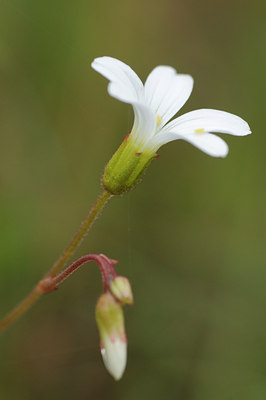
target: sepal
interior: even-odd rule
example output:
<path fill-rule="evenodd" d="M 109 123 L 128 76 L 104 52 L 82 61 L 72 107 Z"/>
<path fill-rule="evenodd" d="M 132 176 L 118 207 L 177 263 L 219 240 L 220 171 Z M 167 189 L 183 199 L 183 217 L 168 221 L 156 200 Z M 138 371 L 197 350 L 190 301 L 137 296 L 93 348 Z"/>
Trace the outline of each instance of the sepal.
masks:
<path fill-rule="evenodd" d="M 104 189 L 113 195 L 122 195 L 135 187 L 141 180 L 146 170 L 152 161 L 158 155 L 153 151 L 145 150 L 141 153 L 139 146 L 136 146 L 129 135 L 128 135 L 114 154 L 106 166 L 104 172 L 102 179 L 102 184 Z"/>

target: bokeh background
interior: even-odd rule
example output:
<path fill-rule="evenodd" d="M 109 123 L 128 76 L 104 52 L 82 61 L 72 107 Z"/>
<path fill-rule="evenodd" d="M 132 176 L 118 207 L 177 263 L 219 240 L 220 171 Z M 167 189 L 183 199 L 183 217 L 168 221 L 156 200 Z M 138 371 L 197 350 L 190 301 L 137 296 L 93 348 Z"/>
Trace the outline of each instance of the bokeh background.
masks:
<path fill-rule="evenodd" d="M 4 400 L 50 399 L 167 400 L 264 400 L 266 396 L 266 321 L 265 317 L 266 257 L 265 157 L 266 137 L 264 130 L 265 44 L 263 1 L 235 0 L 213 1 L 207 0 L 119 1 L 1 0 L 0 5 L 0 249 L 0 311 L 2 316 L 27 294 L 60 254 L 99 193 L 103 167 L 132 125 L 133 114 L 130 107 L 109 97 L 106 90 L 107 81 L 89 67 L 95 56 L 110 55 L 125 61 L 144 79 L 154 66 L 161 64 L 172 65 L 182 72 L 191 74 L 195 80 L 194 92 L 182 111 L 204 108 L 215 108 L 235 113 L 249 122 L 254 135 L 242 138 L 225 136 L 231 151 L 226 159 L 213 159 L 186 143 L 179 141 L 164 146 L 160 151 L 161 156 L 149 169 L 142 184 L 126 196 L 112 200 L 75 255 L 99 251 L 119 260 L 118 272 L 130 278 L 135 294 L 135 307 L 125 309 L 129 347 L 128 367 L 121 383 L 114 382 L 104 369 L 98 347 L 98 336 L 94 316 L 94 308 L 101 289 L 101 280 L 96 265 L 90 264 L 65 283 L 58 292 L 43 297 L 28 314 L 7 331 L 0 339 L 0 398 Z"/>

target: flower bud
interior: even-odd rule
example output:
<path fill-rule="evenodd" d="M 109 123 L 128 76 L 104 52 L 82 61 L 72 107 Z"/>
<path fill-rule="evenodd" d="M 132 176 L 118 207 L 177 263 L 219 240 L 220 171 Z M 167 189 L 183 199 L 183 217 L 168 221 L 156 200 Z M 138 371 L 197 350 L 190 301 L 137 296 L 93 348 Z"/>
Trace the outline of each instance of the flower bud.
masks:
<path fill-rule="evenodd" d="M 107 292 L 100 297 L 96 306 L 96 321 L 98 326 L 100 337 L 100 346 L 101 352 L 105 366 L 110 374 L 117 380 L 121 378 L 125 370 L 127 359 L 127 342 L 124 324 L 124 318 L 121 305 L 115 300 L 111 293 Z"/>
<path fill-rule="evenodd" d="M 123 304 L 128 304 L 132 305 L 133 303 L 133 295 L 131 287 L 129 280 L 125 277 L 121 276 L 116 276 L 113 280 L 110 286 L 110 290 L 117 300 L 118 300 Z"/>

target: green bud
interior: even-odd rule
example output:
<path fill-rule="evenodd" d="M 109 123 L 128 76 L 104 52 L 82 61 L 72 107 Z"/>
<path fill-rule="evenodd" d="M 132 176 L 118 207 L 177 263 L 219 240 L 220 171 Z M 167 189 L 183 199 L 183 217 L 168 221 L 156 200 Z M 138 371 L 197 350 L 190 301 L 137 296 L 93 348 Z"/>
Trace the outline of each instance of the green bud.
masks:
<path fill-rule="evenodd" d="M 110 286 L 110 290 L 117 300 L 118 300 L 123 304 L 128 304 L 132 305 L 133 303 L 133 295 L 131 287 L 129 280 L 125 277 L 121 276 L 116 276 L 113 280 Z"/>

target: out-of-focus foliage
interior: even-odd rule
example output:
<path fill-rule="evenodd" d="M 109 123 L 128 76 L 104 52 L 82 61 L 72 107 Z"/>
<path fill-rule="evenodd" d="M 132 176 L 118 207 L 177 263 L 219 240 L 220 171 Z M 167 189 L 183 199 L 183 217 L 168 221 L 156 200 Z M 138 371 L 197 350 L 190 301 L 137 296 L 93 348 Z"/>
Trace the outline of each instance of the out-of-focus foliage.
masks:
<path fill-rule="evenodd" d="M 47 295 L 23 318 L 0 338 L 0 398 L 6 400 L 51 399 L 172 400 L 264 400 L 266 395 L 265 292 L 266 277 L 265 258 L 266 227 L 265 147 L 263 88 L 265 84 L 265 44 L 263 1 L 234 0 L 216 1 L 204 0 L 124 1 L 1 0 L 0 5 L 0 260 L 0 311 L 2 315 L 19 301 L 49 268 L 66 244 L 98 194 L 103 167 L 132 126 L 132 109 L 109 97 L 106 91 L 107 82 L 89 67 L 95 56 L 110 55 L 127 62 L 144 79 L 154 66 L 166 63 L 195 78 L 195 86 L 191 98 L 182 111 L 204 108 L 216 108 L 240 115 L 250 123 L 253 135 L 244 138 L 226 137 L 231 152 L 225 160 L 211 158 L 184 142 L 175 142 L 161 148 L 161 157 L 149 168 L 143 183 L 125 197 L 113 199 L 76 254 L 102 252 L 121 261 L 117 271 L 132 281 L 135 300 L 135 307 L 126 310 L 129 351 L 128 367 L 123 380 L 117 384 L 105 371 L 98 349 L 98 336 L 93 310 L 102 287 L 96 266 L 90 264 L 62 286 L 58 292 Z"/>

